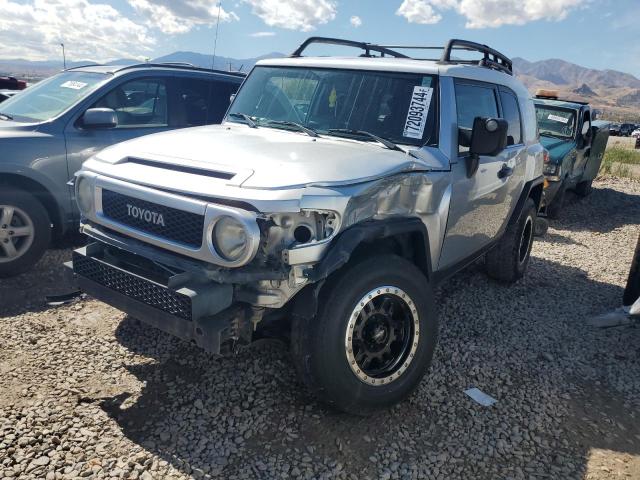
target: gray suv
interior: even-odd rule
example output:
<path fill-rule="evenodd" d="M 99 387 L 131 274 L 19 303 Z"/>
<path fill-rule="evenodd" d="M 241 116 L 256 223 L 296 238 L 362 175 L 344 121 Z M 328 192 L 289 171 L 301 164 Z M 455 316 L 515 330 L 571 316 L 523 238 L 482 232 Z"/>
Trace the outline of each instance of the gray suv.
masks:
<path fill-rule="evenodd" d="M 511 60 L 488 46 L 451 39 L 439 60 L 417 60 L 389 47 L 335 39 L 310 38 L 288 58 L 260 61 L 248 76 L 232 104 L 223 124 L 153 135 L 108 148 L 85 162 L 75 181 L 82 218 L 81 228 L 91 242 L 74 253 L 72 266 L 81 289 L 147 323 L 217 354 L 232 351 L 262 335 L 283 334 L 290 338 L 294 361 L 305 384 L 323 401 L 347 412 L 365 414 L 400 401 L 418 385 L 434 354 L 438 327 L 434 285 L 483 256 L 489 276 L 510 283 L 523 276 L 529 261 L 536 215 L 542 197 L 544 149 L 538 141 L 535 108 L 525 87 L 512 76 Z M 363 55 L 348 57 L 303 57 L 307 45 L 327 42 L 359 49 Z M 479 53 L 479 61 L 453 60 L 459 48 Z"/>
<path fill-rule="evenodd" d="M 221 122 L 228 107 L 230 96 L 235 93 L 244 78 L 243 74 L 215 71 L 174 64 L 143 64 L 130 66 L 89 66 L 70 69 L 34 85 L 0 104 L 0 276 L 9 276 L 28 270 L 42 255 L 53 237 L 59 237 L 78 224 L 79 217 L 74 198 L 74 189 L 68 183 L 84 161 L 107 146 L 144 135 L 173 129 Z"/>

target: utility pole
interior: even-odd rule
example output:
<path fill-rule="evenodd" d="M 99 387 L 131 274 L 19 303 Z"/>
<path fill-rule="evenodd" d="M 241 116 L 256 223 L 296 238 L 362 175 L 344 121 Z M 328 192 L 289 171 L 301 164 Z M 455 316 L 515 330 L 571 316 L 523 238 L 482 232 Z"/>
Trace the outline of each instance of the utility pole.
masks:
<path fill-rule="evenodd" d="M 62 46 L 63 62 L 63 69 L 66 70 L 66 61 L 65 48 L 64 43 L 60 43 L 61 48 Z"/>
<path fill-rule="evenodd" d="M 212 59 L 211 67 L 212 71 L 214 67 L 216 53 L 218 34 L 221 10 L 221 2 L 222 4 L 221 0 L 218 4 L 218 9 L 216 27 L 215 33 L 214 44 Z"/>

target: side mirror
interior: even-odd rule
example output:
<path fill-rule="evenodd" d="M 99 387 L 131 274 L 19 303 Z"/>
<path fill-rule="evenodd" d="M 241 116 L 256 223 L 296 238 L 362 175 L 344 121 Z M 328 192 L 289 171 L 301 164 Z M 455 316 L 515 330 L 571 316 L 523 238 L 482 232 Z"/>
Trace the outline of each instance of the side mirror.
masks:
<path fill-rule="evenodd" d="M 108 129 L 115 128 L 118 124 L 117 114 L 113 109 L 107 108 L 91 108 L 85 112 L 82 118 L 82 127 L 89 129 Z"/>
<path fill-rule="evenodd" d="M 507 139 L 508 123 L 505 119 L 476 117 L 474 121 L 468 142 L 469 146 L 469 154 L 466 160 L 467 164 L 467 177 L 470 178 L 475 174 L 479 166 L 480 155 L 495 156 L 502 152 L 507 145 Z"/>
<path fill-rule="evenodd" d="M 507 139 L 508 123 L 506 120 L 498 118 L 489 118 L 475 117 L 471 134 L 469 153 L 473 156 L 487 155 L 488 156 L 495 156 L 502 152 L 507 145 Z"/>

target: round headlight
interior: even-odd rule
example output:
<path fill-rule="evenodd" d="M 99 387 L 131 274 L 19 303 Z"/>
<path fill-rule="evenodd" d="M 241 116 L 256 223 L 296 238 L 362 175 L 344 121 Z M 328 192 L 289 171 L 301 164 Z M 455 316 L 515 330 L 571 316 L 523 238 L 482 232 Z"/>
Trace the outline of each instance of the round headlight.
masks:
<path fill-rule="evenodd" d="M 93 190 L 91 182 L 87 179 L 83 177 L 78 177 L 77 182 L 77 203 L 81 212 L 86 213 L 90 212 L 93 207 Z"/>
<path fill-rule="evenodd" d="M 225 216 L 216 221 L 213 230 L 213 245 L 217 253 L 224 259 L 228 261 L 235 261 L 239 259 L 244 255 L 248 245 L 248 234 L 243 224 L 237 220 L 229 216 Z"/>

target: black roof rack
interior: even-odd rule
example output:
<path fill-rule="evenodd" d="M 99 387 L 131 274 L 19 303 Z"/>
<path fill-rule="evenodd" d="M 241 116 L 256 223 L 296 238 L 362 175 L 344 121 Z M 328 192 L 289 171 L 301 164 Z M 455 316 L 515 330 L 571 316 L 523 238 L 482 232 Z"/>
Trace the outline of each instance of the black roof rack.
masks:
<path fill-rule="evenodd" d="M 297 48 L 290 56 L 299 58 L 307 47 L 315 43 L 347 46 L 364 49 L 363 57 L 373 57 L 372 52 L 379 52 L 381 57 L 388 56 L 399 58 L 412 58 L 393 49 L 444 50 L 440 58 L 413 58 L 420 60 L 430 60 L 448 64 L 462 64 L 475 65 L 500 71 L 513 76 L 512 62 L 510 58 L 486 45 L 459 39 L 450 39 L 444 47 L 433 46 L 380 45 L 363 42 L 324 37 L 310 37 Z M 483 58 L 479 60 L 460 60 L 452 58 L 452 52 L 456 50 L 476 51 L 483 54 Z"/>
<path fill-rule="evenodd" d="M 325 44 L 329 44 L 354 47 L 362 49 L 366 52 L 360 56 L 367 57 L 373 57 L 370 52 L 372 51 L 380 53 L 383 58 L 386 55 L 398 58 L 409 58 L 408 56 L 392 50 L 383 46 L 376 45 L 371 43 L 354 41 L 327 37 L 310 37 L 301 44 L 289 57 L 300 57 L 305 49 L 312 44 L 316 43 Z"/>
<path fill-rule="evenodd" d="M 445 47 L 440 61 L 443 63 L 463 63 L 476 64 L 480 66 L 494 69 L 512 75 L 513 71 L 512 62 L 510 58 L 486 45 L 459 39 L 451 39 Z M 453 50 L 459 50 L 476 51 L 484 54 L 483 59 L 477 61 L 455 60 L 451 60 L 451 54 Z"/>

